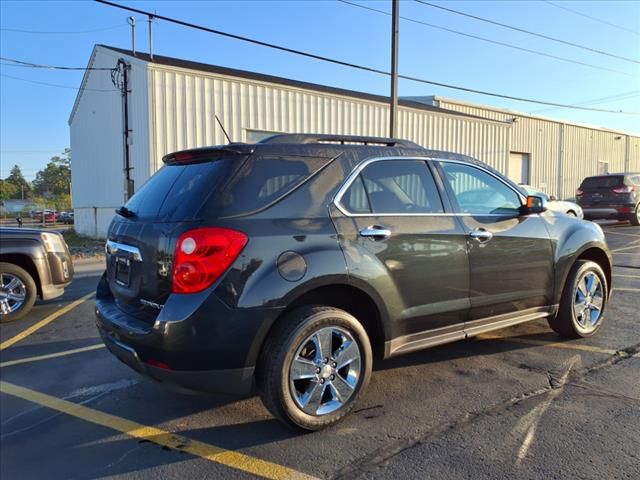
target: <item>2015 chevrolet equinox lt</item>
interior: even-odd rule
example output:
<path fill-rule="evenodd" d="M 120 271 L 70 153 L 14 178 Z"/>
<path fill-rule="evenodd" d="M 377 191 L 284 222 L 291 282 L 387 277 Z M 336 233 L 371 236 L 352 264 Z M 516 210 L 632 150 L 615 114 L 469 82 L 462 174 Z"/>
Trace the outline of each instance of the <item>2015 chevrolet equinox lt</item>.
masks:
<path fill-rule="evenodd" d="M 107 233 L 107 269 L 97 288 L 97 326 L 109 350 L 132 368 L 156 380 L 189 389 L 246 394 L 257 388 L 266 406 L 281 422 L 314 431 L 337 421 L 350 411 L 370 379 L 373 355 L 387 357 L 469 337 L 528 321 L 546 318 L 553 330 L 566 337 L 590 337 L 602 326 L 611 284 L 611 260 L 602 230 L 594 223 L 547 211 L 541 198 L 529 197 L 507 178 L 483 163 L 462 155 L 426 150 L 410 142 L 391 139 L 310 135 L 276 135 L 254 145 L 236 144 L 178 152 L 164 157 L 164 165 L 117 213 Z"/>

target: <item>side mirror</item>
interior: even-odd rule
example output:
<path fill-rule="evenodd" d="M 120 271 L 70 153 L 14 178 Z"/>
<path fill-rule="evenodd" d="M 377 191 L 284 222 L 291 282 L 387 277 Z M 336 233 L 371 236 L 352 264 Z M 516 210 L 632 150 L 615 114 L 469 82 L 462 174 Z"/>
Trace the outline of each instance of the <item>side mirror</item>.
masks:
<path fill-rule="evenodd" d="M 555 201 L 558 199 L 553 195 L 552 194 L 549 198 L 550 201 Z"/>
<path fill-rule="evenodd" d="M 541 213 L 547 210 L 547 203 L 545 197 L 531 195 L 527 197 L 526 205 L 521 208 L 521 214 L 532 214 Z"/>

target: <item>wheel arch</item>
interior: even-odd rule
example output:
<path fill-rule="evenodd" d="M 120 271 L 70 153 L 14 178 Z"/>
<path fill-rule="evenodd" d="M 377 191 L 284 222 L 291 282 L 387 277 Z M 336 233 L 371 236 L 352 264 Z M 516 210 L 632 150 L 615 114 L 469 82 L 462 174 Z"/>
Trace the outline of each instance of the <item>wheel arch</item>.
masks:
<path fill-rule="evenodd" d="M 363 326 L 369 337 L 374 356 L 381 358 L 384 354 L 386 316 L 386 312 L 380 301 L 375 299 L 371 294 L 360 288 L 349 283 L 328 283 L 330 284 L 319 285 L 298 294 L 294 297 L 288 299 L 287 306 L 278 316 L 272 324 L 264 338 L 263 344 L 278 324 L 294 309 L 307 305 L 320 305 L 333 307 L 341 309 L 353 315 Z"/>
<path fill-rule="evenodd" d="M 610 295 L 612 284 L 612 265 L 610 256 L 605 249 L 598 245 L 590 245 L 577 252 L 576 254 L 564 270 L 562 276 L 561 286 L 556 293 L 556 303 L 559 301 L 566 284 L 567 279 L 571 270 L 577 261 L 584 260 L 589 260 L 594 262 L 601 266 L 605 274 L 607 283 L 608 295 Z"/>
<path fill-rule="evenodd" d="M 29 273 L 35 282 L 38 296 L 42 297 L 42 289 L 40 276 L 36 266 L 32 259 L 29 255 L 16 253 L 0 253 L 0 262 L 9 263 L 19 266 Z"/>

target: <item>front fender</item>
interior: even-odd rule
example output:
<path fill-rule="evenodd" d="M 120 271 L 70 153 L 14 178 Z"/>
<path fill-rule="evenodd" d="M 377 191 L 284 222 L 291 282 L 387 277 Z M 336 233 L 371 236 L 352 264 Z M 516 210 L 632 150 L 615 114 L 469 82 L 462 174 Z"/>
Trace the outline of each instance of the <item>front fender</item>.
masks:
<path fill-rule="evenodd" d="M 606 259 L 607 263 L 603 268 L 611 272 L 612 260 L 611 254 L 607 245 L 605 236 L 600 226 L 592 222 L 568 217 L 560 219 L 556 217 L 554 222 L 549 228 L 555 252 L 555 282 L 554 303 L 559 303 L 566 280 L 575 262 L 584 255 L 592 256 L 598 250 L 598 258 Z"/>

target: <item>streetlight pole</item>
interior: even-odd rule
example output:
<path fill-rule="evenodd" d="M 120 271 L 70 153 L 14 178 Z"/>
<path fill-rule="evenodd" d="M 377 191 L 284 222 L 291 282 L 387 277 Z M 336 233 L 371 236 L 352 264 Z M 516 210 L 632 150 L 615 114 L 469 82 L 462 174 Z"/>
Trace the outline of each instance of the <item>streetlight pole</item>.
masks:
<path fill-rule="evenodd" d="M 397 137 L 397 116 L 398 96 L 397 92 L 398 74 L 398 53 L 399 31 L 399 0 L 392 0 L 392 25 L 391 48 L 391 78 L 390 113 L 390 137 Z"/>

